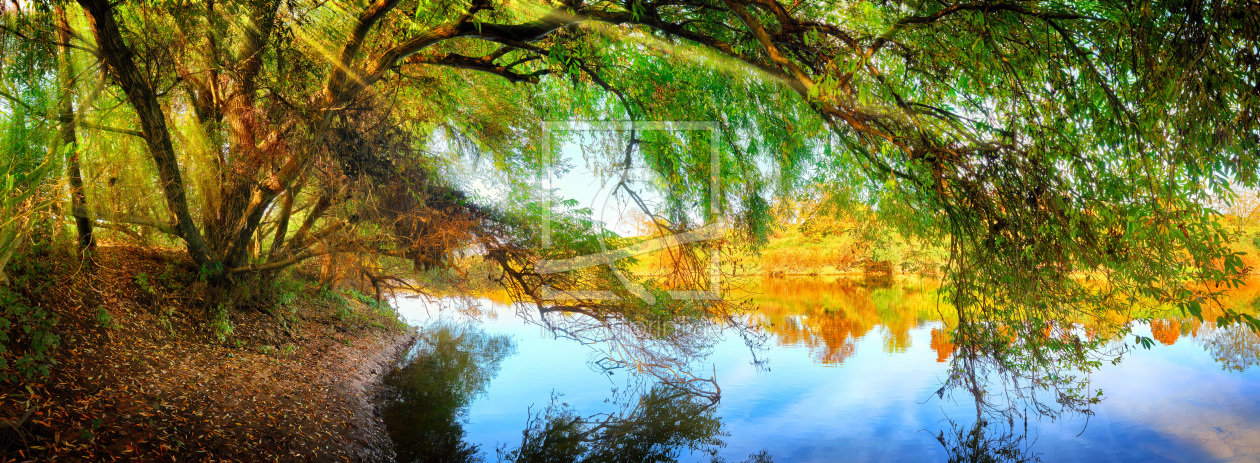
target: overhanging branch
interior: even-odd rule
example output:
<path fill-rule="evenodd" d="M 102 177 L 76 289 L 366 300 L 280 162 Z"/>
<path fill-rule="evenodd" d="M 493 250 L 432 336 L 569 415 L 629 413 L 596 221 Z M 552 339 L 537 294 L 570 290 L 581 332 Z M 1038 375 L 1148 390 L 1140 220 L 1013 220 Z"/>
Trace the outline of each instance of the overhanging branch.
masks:
<path fill-rule="evenodd" d="M 537 83 L 540 77 L 549 73 L 549 70 L 544 69 L 525 74 L 516 72 L 512 68 L 517 65 L 536 59 L 536 57 L 525 60 L 521 60 L 507 65 L 494 64 L 495 54 L 479 57 L 472 57 L 454 53 L 429 56 L 413 55 L 406 61 L 410 64 L 425 64 L 446 66 L 461 69 L 472 70 L 501 76 L 513 83 L 526 82 L 531 83 Z"/>

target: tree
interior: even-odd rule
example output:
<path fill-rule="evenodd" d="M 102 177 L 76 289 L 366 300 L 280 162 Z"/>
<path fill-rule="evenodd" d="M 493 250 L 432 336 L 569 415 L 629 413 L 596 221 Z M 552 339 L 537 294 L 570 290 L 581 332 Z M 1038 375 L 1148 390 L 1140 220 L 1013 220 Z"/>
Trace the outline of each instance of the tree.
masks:
<path fill-rule="evenodd" d="M 412 353 L 408 363 L 388 376 L 389 394 L 382 414 L 400 461 L 480 462 L 477 446 L 466 443 L 462 422 L 472 401 L 484 392 L 489 382 L 498 372 L 499 364 L 514 353 L 515 346 L 509 337 L 489 335 L 473 327 L 443 322 L 425 327 L 418 339 L 419 347 Z"/>
<path fill-rule="evenodd" d="M 4 268 L 15 255 L 19 255 L 38 229 L 36 222 L 40 222 L 40 215 L 49 208 L 51 195 L 45 187 L 46 179 L 56 176 L 61 164 L 62 145 L 54 137 L 57 133 L 49 128 L 46 115 L 54 114 L 56 86 L 45 79 L 19 79 L 21 69 L 50 68 L 55 61 L 56 53 L 47 48 L 26 46 L 19 38 L 3 34 L 0 38 L 0 83 L 0 149 L 0 284 L 7 284 L 10 280 Z"/>
<path fill-rule="evenodd" d="M 336 210 L 348 188 L 362 192 L 366 183 L 350 177 L 363 175 L 378 183 L 401 183 L 413 187 L 409 194 L 446 197 L 459 203 L 459 193 L 448 189 L 424 190 L 436 186 L 414 159 L 391 159 L 393 149 L 412 150 L 392 129 L 396 121 L 388 121 L 378 135 L 355 124 L 379 123 L 374 112 L 344 108 L 368 102 L 360 94 L 369 82 L 347 77 L 347 66 L 355 57 L 368 29 L 393 5 L 379 5 L 386 11 L 366 12 L 342 49 L 341 65 L 328 74 L 322 88 L 316 85 L 321 76 L 304 74 L 300 67 L 321 65 L 308 60 L 291 62 L 299 71 L 283 68 L 286 53 L 295 56 L 307 50 L 295 50 L 291 28 L 304 19 L 293 9 L 277 31 L 278 2 L 220 5 L 226 11 L 242 11 L 256 22 L 234 23 L 222 19 L 213 2 L 204 9 L 140 9 L 119 13 L 107 2 L 82 3 L 95 43 L 85 41 L 79 45 L 100 58 L 115 87 L 130 107 L 141 130 L 132 132 L 142 138 L 157 170 L 157 183 L 172 218 L 168 220 L 105 212 L 96 218 L 155 227 L 183 241 L 193 261 L 223 286 L 231 286 L 232 275 L 273 271 L 320 254 L 368 250 L 420 260 L 434 251 L 417 248 L 369 249 L 374 242 L 329 239 L 354 227 L 352 213 L 320 229 L 315 228 L 325 214 Z M 154 42 L 123 38 L 130 30 L 120 20 L 155 14 L 162 19 L 145 25 Z M 275 230 L 270 249 L 261 265 L 251 265 L 250 248 L 261 241 L 263 228 Z M 213 31 L 204 55 L 186 33 L 201 26 Z M 295 197 L 311 186 L 322 191 L 310 196 L 313 204 L 294 204 Z M 296 232 L 289 229 L 291 213 L 305 209 L 308 213 Z M 200 137 L 202 144 L 177 149 L 174 138 Z M 192 100 L 180 109 L 170 109 L 177 98 L 172 89 Z M 423 234 L 413 226 L 403 228 L 413 243 Z M 198 169 L 193 174 L 201 195 L 185 179 L 187 169 Z M 175 130 L 171 124 L 192 124 L 192 134 Z M 392 56 L 377 64 L 391 66 L 405 56 Z M 340 164 L 342 172 L 331 171 L 320 161 Z M 265 89 L 270 100 L 258 100 Z M 397 220 L 400 210 L 385 218 Z M 282 207 L 272 207 L 282 197 Z M 193 216 L 202 213 L 200 224 Z"/>
<path fill-rule="evenodd" d="M 87 198 L 82 178 L 75 125 L 75 116 L 72 99 L 75 75 L 72 59 L 70 55 L 70 28 L 65 11 L 60 5 L 56 5 L 58 70 L 59 82 L 61 89 L 59 108 L 60 135 L 62 143 L 71 147 L 67 160 L 67 173 L 71 191 L 72 209 L 75 220 L 79 247 L 81 251 L 88 251 L 96 246 L 91 219 L 87 213 Z"/>
<path fill-rule="evenodd" d="M 1244 224 L 1250 224 L 1255 222 L 1257 212 L 1260 211 L 1260 193 L 1254 189 L 1246 188 L 1241 188 L 1225 205 L 1225 212 L 1232 217 L 1237 226 L 1237 231 L 1241 231 Z"/>
<path fill-rule="evenodd" d="M 678 461 L 684 450 L 708 453 L 716 459 L 717 449 L 725 445 L 721 439 L 724 434 L 719 418 L 715 416 L 716 402 L 697 397 L 658 383 L 645 391 L 639 390 L 629 394 L 615 394 L 613 400 L 621 406 L 619 412 L 582 416 L 566 404 L 557 405 L 555 395 L 545 411 L 530 414 L 520 445 L 511 450 L 499 449 L 500 460 L 518 463 L 559 461 L 570 462 L 601 462 L 634 461 L 666 463 Z"/>
<path fill-rule="evenodd" d="M 514 173 L 542 168 L 552 156 L 532 156 L 542 147 L 538 119 L 617 116 L 632 120 L 718 120 L 721 138 L 632 133 L 624 164 L 648 165 L 670 202 L 662 213 L 680 231 L 706 211 L 717 210 L 753 238 L 768 231 L 770 195 L 790 193 L 819 179 L 869 206 L 906 237 L 949 244 L 948 288 L 961 320 L 955 339 L 1000 339 L 1038 335 L 1047 324 L 1077 316 L 1099 317 L 1138 301 L 1170 302 L 1201 318 L 1202 303 L 1219 295 L 1203 283 L 1240 284 L 1241 259 L 1230 249 L 1212 201 L 1234 186 L 1257 184 L 1260 15 L 1254 2 L 1057 2 L 1019 1 L 853 3 L 767 0 L 443 1 L 355 3 L 342 12 L 329 5 L 252 1 L 136 6 L 81 0 L 88 30 L 76 44 L 101 61 L 109 76 L 108 97 L 125 102 L 152 164 L 169 218 L 117 217 L 164 231 L 182 241 L 193 261 L 225 289 L 318 255 L 345 252 L 378 253 L 422 262 L 457 242 L 477 242 L 525 294 L 535 297 L 544 280 L 531 269 L 537 253 L 525 206 L 494 208 L 474 204 L 441 178 L 440 157 L 426 152 L 443 141 L 491 155 L 497 168 Z M 716 205 L 701 191 L 711 163 L 675 147 L 704 142 L 720 144 L 724 190 Z M 415 193 L 399 214 L 360 214 L 384 198 L 371 185 L 404 185 Z M 432 240 L 421 219 L 430 211 L 468 225 L 448 240 Z M 264 230 L 272 230 L 272 248 L 253 259 Z M 588 274 L 583 284 L 613 281 L 609 275 Z M 576 230 L 584 244 L 600 230 Z M 1227 310 L 1224 320 L 1257 322 Z M 1102 292 L 1081 275 L 1108 281 Z M 354 165 L 382 166 L 365 176 Z"/>

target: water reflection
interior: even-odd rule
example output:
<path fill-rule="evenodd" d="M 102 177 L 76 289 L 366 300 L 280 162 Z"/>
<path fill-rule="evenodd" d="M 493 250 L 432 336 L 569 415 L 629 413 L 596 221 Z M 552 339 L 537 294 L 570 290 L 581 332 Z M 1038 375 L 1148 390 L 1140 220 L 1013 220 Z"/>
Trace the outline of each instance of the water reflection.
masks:
<path fill-rule="evenodd" d="M 718 401 L 716 394 L 697 393 L 684 384 L 664 383 L 648 375 L 630 380 L 634 387 L 614 393 L 605 401 L 620 407 L 618 411 L 584 415 L 554 394 L 551 403 L 539 413 L 530 413 L 520 444 L 510 450 L 504 446 L 495 449 L 501 462 L 587 462 L 674 462 L 684 454 L 705 453 L 720 463 L 717 450 L 724 446 L 722 426 L 715 412 Z M 515 345 L 508 336 L 492 335 L 471 324 L 437 321 L 421 327 L 417 342 L 404 365 L 385 378 L 388 397 L 382 414 L 399 461 L 464 463 L 485 461 L 482 447 L 466 441 L 465 424 L 468 405 L 485 391 L 486 385 L 497 375 L 500 363 L 514 353 Z M 748 461 L 770 463 L 769 456 L 763 454 Z"/>
<path fill-rule="evenodd" d="M 878 328 L 883 337 L 885 353 L 904 352 L 908 344 L 909 331 L 928 322 L 942 322 L 944 326 L 932 329 L 930 347 L 936 354 L 936 362 L 947 363 L 962 351 L 970 355 L 962 369 L 984 368 L 978 356 L 1006 365 L 1032 361 L 1043 370 L 1008 371 L 1008 375 L 1040 382 L 1033 376 L 1048 375 L 1063 383 L 1069 371 L 1086 372 L 1107 361 L 1117 361 L 1126 350 L 1123 338 L 1134 326 L 1148 325 L 1154 340 L 1167 347 L 1187 336 L 1210 351 L 1222 367 L 1240 372 L 1260 362 L 1260 338 L 1242 324 L 1221 328 L 1214 323 L 1174 316 L 1173 309 L 1147 310 L 1145 314 L 1115 314 L 1111 317 L 1061 320 L 1032 319 L 1019 326 L 973 321 L 961 322 L 955 309 L 941 299 L 936 284 L 930 281 L 909 281 L 886 286 L 871 285 L 867 280 L 792 278 L 770 278 L 760 281 L 750 295 L 755 316 L 778 345 L 807 347 L 816 362 L 826 365 L 840 365 L 854 353 L 856 342 Z M 1257 299 L 1256 284 L 1226 294 L 1220 305 L 1203 311 L 1209 321 L 1227 309 L 1247 311 Z"/>
<path fill-rule="evenodd" d="M 947 419 L 948 427 L 935 433 L 951 461 L 1038 461 L 1028 434 L 1028 419 L 1051 422 L 1073 416 L 1092 416 L 1107 394 L 1092 383 L 1093 374 L 1105 365 L 1119 365 L 1145 337 L 1139 333 L 1133 346 L 1128 335 L 1148 329 L 1153 340 L 1168 347 L 1184 338 L 1203 347 L 1223 369 L 1242 372 L 1260 362 L 1260 337 L 1244 325 L 1218 326 L 1214 323 L 1177 317 L 1171 308 L 1136 304 L 1133 312 L 1093 316 L 1072 313 L 1072 318 L 1052 319 L 1032 315 L 992 318 L 979 313 L 964 317 L 942 300 L 932 282 L 910 282 L 881 287 L 848 280 L 769 279 L 762 282 L 753 298 L 758 316 L 779 345 L 808 348 L 815 363 L 837 367 L 856 354 L 860 341 L 874 333 L 882 337 L 883 352 L 893 355 L 907 350 L 910 331 L 937 321 L 941 326 L 931 328 L 929 345 L 937 363 L 949 363 L 948 375 L 933 395 L 941 403 L 970 403 L 975 415 L 965 427 Z M 1209 321 L 1227 309 L 1245 311 L 1254 305 L 1256 290 L 1254 285 L 1225 294 L 1220 304 L 1204 311 Z"/>
<path fill-rule="evenodd" d="M 971 427 L 964 427 L 951 420 L 946 420 L 949 428 L 939 431 L 936 439 L 945 449 L 948 463 L 1029 463 L 1042 461 L 1039 455 L 1034 452 L 1025 427 L 1020 431 L 1001 423 L 992 424 L 984 420 L 976 421 Z"/>
<path fill-rule="evenodd" d="M 873 285 L 867 280 L 810 278 L 766 278 L 751 286 L 749 294 L 754 315 L 778 345 L 809 347 L 816 362 L 828 365 L 840 365 L 854 353 L 856 342 L 876 330 L 884 337 L 884 351 L 890 353 L 905 352 L 910 330 L 931 322 L 942 322 L 945 326 L 932 329 L 930 347 L 936 352 L 938 362 L 947 362 L 958 352 L 958 343 L 967 346 L 969 350 L 991 354 L 997 350 L 1033 355 L 1036 348 L 1051 348 L 1074 351 L 1096 339 L 1100 345 L 1116 342 L 1135 325 L 1149 325 L 1153 339 L 1164 345 L 1172 345 L 1182 337 L 1189 337 L 1220 355 L 1214 355 L 1224 367 L 1237 370 L 1256 364 L 1257 349 L 1247 349 L 1259 345 L 1260 341 L 1243 326 L 1219 327 L 1214 323 L 1182 316 L 1170 307 L 1162 307 L 1142 313 L 1118 314 L 1114 317 L 1073 320 L 1037 320 L 1019 327 L 1003 326 L 973 321 L 961 326 L 957 312 L 942 296 L 936 283 L 930 280 L 901 281 L 887 286 Z M 1204 307 L 1204 319 L 1213 320 L 1226 309 L 1252 312 L 1253 301 L 1260 301 L 1260 280 L 1226 294 L 1219 306 Z M 970 337 L 959 340 L 959 331 L 970 332 Z"/>
<path fill-rule="evenodd" d="M 1228 327 L 1211 330 L 1204 340 L 1204 344 L 1211 355 L 1224 369 L 1236 371 L 1243 371 L 1260 363 L 1260 337 L 1247 326 L 1240 324 L 1235 324 Z"/>
<path fill-rule="evenodd" d="M 1103 319 L 1031 321 L 1023 326 L 961 321 L 930 281 L 901 281 L 886 287 L 842 280 L 771 279 L 751 285 L 745 327 L 759 327 L 767 337 L 773 372 L 748 366 L 752 359 L 739 336 L 711 339 L 713 356 L 676 365 L 663 356 L 659 367 L 715 379 L 722 396 L 687 394 L 647 370 L 623 367 L 610 377 L 600 363 L 611 355 L 607 348 L 633 346 L 634 336 L 653 336 L 651 326 L 623 328 L 624 338 L 607 343 L 576 343 L 553 330 L 540 337 L 538 327 L 508 316 L 484 318 L 485 326 L 514 335 L 527 354 L 504 361 L 504 375 L 461 425 L 462 415 L 436 421 L 458 424 L 444 435 L 464 435 L 483 450 L 495 447 L 502 461 L 616 461 L 613 456 L 632 453 L 649 461 L 708 461 L 710 453 L 735 460 L 768 447 L 778 461 L 828 461 L 851 455 L 853 461 L 1038 461 L 1040 451 L 1048 461 L 1145 460 L 1200 461 L 1204 459 L 1255 455 L 1250 446 L 1260 429 L 1260 376 L 1260 339 L 1244 328 L 1222 327 L 1151 310 Z M 1256 291 L 1246 288 L 1224 301 L 1224 307 L 1250 307 Z M 551 327 L 576 328 L 573 315 L 552 314 Z M 640 389 L 621 388 L 608 380 L 629 376 L 639 378 Z M 486 313 L 510 313 L 514 307 L 490 304 Z M 1151 340 L 1150 350 L 1135 346 L 1134 335 Z M 687 331 L 686 339 L 700 340 L 703 330 Z M 553 391 L 566 394 L 547 405 Z M 606 386 L 616 386 L 620 392 L 606 395 Z M 1087 420 L 1062 420 L 1083 414 Z M 561 361 L 573 366 L 551 367 Z"/>
<path fill-rule="evenodd" d="M 513 450 L 499 452 L 500 459 L 517 463 L 554 462 L 675 462 L 687 450 L 691 453 L 699 452 L 714 456 L 724 444 L 721 422 L 715 414 L 716 402 L 664 384 L 655 384 L 644 394 L 632 394 L 630 400 L 619 412 L 582 416 L 577 410 L 555 397 L 545 410 L 531 415 L 520 444 Z"/>
<path fill-rule="evenodd" d="M 468 404 L 482 392 L 498 371 L 500 363 L 514 351 L 513 342 L 506 336 L 492 336 L 471 325 L 446 322 L 437 322 L 423 328 L 406 364 L 386 377 L 386 385 L 389 395 L 382 414 L 399 461 L 418 462 L 468 462 L 481 461 L 478 446 L 464 442 L 463 420 Z"/>
<path fill-rule="evenodd" d="M 761 326 L 774 337 L 779 345 L 808 347 L 817 362 L 829 365 L 840 365 L 854 353 L 855 343 L 877 327 L 882 327 L 886 352 L 903 352 L 908 344 L 909 331 L 927 321 L 942 319 L 942 310 L 948 311 L 948 306 L 942 307 L 937 299 L 935 288 L 929 283 L 905 283 L 884 287 L 868 285 L 863 280 L 787 278 L 767 278 L 751 288 L 750 303 Z"/>

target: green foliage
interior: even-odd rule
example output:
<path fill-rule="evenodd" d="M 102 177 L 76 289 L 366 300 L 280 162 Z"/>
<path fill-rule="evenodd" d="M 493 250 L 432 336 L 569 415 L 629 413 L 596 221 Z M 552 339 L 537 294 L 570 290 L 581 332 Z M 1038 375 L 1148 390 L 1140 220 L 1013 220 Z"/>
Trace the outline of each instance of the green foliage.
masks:
<path fill-rule="evenodd" d="M 631 461 L 640 462 L 676 462 L 685 450 L 705 452 L 714 455 L 723 444 L 720 420 L 715 415 L 714 404 L 664 385 L 657 385 L 642 395 L 621 414 L 606 417 L 602 420 L 586 419 L 554 396 L 546 411 L 531 415 L 519 446 L 511 450 L 499 449 L 499 459 L 516 463 L 569 462 L 591 463 Z"/>
<path fill-rule="evenodd" d="M 160 312 L 158 322 L 170 335 L 174 336 L 176 332 L 172 323 L 172 318 L 175 313 L 175 308 L 166 305 Z"/>
<path fill-rule="evenodd" d="M 948 433 L 941 431 L 936 437 L 946 451 L 949 463 L 1023 463 L 1040 462 L 1041 458 L 1030 450 L 1032 444 L 1024 434 L 1018 434 L 1015 430 L 999 424 L 988 423 L 981 419 L 967 429 L 950 420 Z"/>
<path fill-rule="evenodd" d="M 387 301 L 376 301 L 374 297 L 366 295 L 352 288 L 341 292 L 335 291 L 322 287 L 317 294 L 318 300 L 332 310 L 334 316 L 337 320 L 352 326 L 361 327 L 373 327 L 392 330 L 401 332 L 409 326 L 401 319 L 399 315 Z"/>
<path fill-rule="evenodd" d="M 56 271 L 53 267 L 57 261 L 53 256 L 54 250 L 46 238 L 48 234 L 40 234 L 27 241 L 11 265 L 9 285 L 0 285 L 0 380 L 35 379 L 46 376 L 55 362 L 53 354 L 62 341 L 54 329 L 58 321 L 57 315 L 35 300 L 57 282 L 48 277 Z M 33 225 L 37 228 L 46 229 L 48 223 L 41 221 Z"/>
<path fill-rule="evenodd" d="M 298 319 L 298 311 L 308 299 L 306 295 L 307 285 L 287 274 L 279 274 L 270 284 L 270 289 L 266 292 L 272 296 L 272 314 L 276 316 L 285 329 L 295 332 L 300 326 Z"/>
<path fill-rule="evenodd" d="M 464 433 L 461 422 L 469 404 L 484 391 L 490 380 L 497 374 L 501 361 L 514 353 L 515 346 L 508 337 L 490 335 L 472 325 L 440 322 L 422 328 L 405 365 L 385 377 L 388 393 L 382 415 L 400 461 L 478 461 L 477 446 L 463 442 Z"/>
<path fill-rule="evenodd" d="M 208 282 L 213 277 L 222 273 L 223 267 L 221 263 L 215 263 L 211 264 L 203 264 L 198 267 L 197 280 L 201 282 Z"/>
<path fill-rule="evenodd" d="M 57 317 L 43 308 L 30 305 L 29 301 L 21 294 L 0 285 L 0 382 L 20 380 L 36 380 L 48 375 L 54 362 L 53 355 L 55 350 L 60 344 L 60 337 L 52 331 L 57 323 Z"/>
<path fill-rule="evenodd" d="M 51 173 L 56 172 L 58 164 L 56 160 L 59 156 L 39 155 L 23 150 L 30 141 L 13 139 L 27 135 L 14 127 L 22 124 L 19 111 L 5 119 L 0 115 L 0 144 L 3 148 L 0 157 L 7 160 L 0 183 L 0 284 L 7 282 L 8 278 L 5 268 L 14 253 L 30 231 L 36 216 L 52 202 L 38 200 L 36 195 L 41 185 Z"/>
<path fill-rule="evenodd" d="M 584 255 L 627 244 L 591 220 L 591 211 L 519 193 L 536 189 L 535 174 L 559 166 L 564 135 L 542 130 L 542 120 L 712 121 L 719 131 L 642 131 L 614 142 L 626 167 L 645 167 L 663 202 L 655 213 L 681 229 L 706 219 L 732 224 L 754 250 L 772 231 L 773 201 L 817 184 L 874 214 L 889 231 L 873 234 L 868 260 L 883 261 L 919 253 L 947 263 L 945 296 L 959 314 L 955 340 L 988 348 L 984 357 L 998 376 L 1091 370 L 1110 336 L 1072 337 L 1070 323 L 1168 304 L 1200 319 L 1225 288 L 1240 285 L 1244 259 L 1234 251 L 1213 202 L 1260 181 L 1258 23 L 1253 2 L 1043 2 L 943 5 L 938 2 L 761 2 L 749 12 L 740 1 L 719 9 L 701 0 L 665 2 L 493 2 L 471 15 L 463 1 L 387 3 L 379 18 L 356 29 L 338 5 L 297 2 L 261 2 L 276 8 L 274 17 L 231 2 L 199 8 L 111 4 L 121 29 L 78 31 L 84 37 L 113 32 L 129 50 L 90 57 L 107 61 L 101 105 L 87 105 L 83 119 L 137 128 L 129 109 L 155 111 L 170 129 L 139 131 L 147 144 L 117 133 L 93 134 L 85 141 L 105 155 L 86 161 L 95 192 L 112 192 L 114 212 L 128 211 L 128 220 L 175 216 L 189 230 L 164 234 L 182 237 L 199 266 L 198 279 L 223 286 L 230 268 L 261 262 L 282 264 L 332 249 L 364 249 L 391 255 L 444 252 L 474 243 L 516 274 L 520 290 L 540 287 L 544 277 L 528 272 L 536 261 Z M 2 14 L 6 33 L 0 35 L 3 183 L 0 187 L 0 271 L 48 209 L 37 192 L 67 153 L 54 135 L 56 85 L 46 16 Z M 469 159 L 498 171 L 510 200 L 499 210 L 473 208 L 471 231 L 424 249 L 438 233 L 426 227 L 438 204 L 466 202 L 418 194 L 424 185 L 452 185 Z M 667 318 L 698 324 L 710 311 L 660 297 L 667 284 L 649 284 L 658 304 L 598 305 L 598 319 L 624 321 L 634 333 L 665 338 L 675 333 L 642 329 Z M 626 288 L 619 273 L 605 267 L 546 277 L 546 283 L 565 290 Z M 398 172 L 423 165 L 397 195 L 416 227 L 387 229 L 398 212 L 381 191 L 400 185 L 364 173 Z M 279 197 L 297 200 L 288 245 L 266 250 L 262 232 L 279 221 Z M 223 73 L 221 82 L 183 76 L 170 62 L 189 69 L 259 70 Z M 145 82 L 129 84 L 116 73 L 133 58 L 144 64 Z M 232 332 L 226 307 L 215 306 L 211 324 L 221 341 Z M 340 295 L 320 294 L 344 321 L 359 316 Z M 1260 326 L 1252 316 L 1226 310 L 1217 322 Z M 382 62 L 381 73 L 345 79 L 344 70 Z M 248 92 L 241 98 L 208 98 L 220 85 Z M 539 224 L 553 223 L 551 248 L 540 249 Z M 390 43 L 424 43 L 425 48 L 394 55 Z M 1042 336 L 1047 329 L 1061 336 L 1042 343 L 1013 343 Z M 145 293 L 156 289 L 147 274 L 135 280 Z M 136 94 L 156 95 L 148 108 L 137 107 Z M 223 53 L 252 43 L 263 45 L 252 53 Z M 147 152 L 170 140 L 178 141 L 172 152 Z M 193 177 L 185 187 L 170 178 L 182 171 Z M 1070 393 L 1067 398 L 1088 404 L 1089 394 Z M 142 230 L 169 228 L 163 218 Z M 716 169 L 720 191 L 707 189 Z M 253 17 L 259 27 L 234 22 Z M 199 210 L 203 224 L 185 216 Z M 248 96 L 263 87 L 268 98 Z"/>
<path fill-rule="evenodd" d="M 378 301 L 372 296 L 366 295 L 352 288 L 347 291 L 351 298 L 361 304 L 368 309 L 368 313 L 362 315 L 364 319 L 365 323 L 375 327 L 400 331 L 405 330 L 407 326 L 395 309 L 390 305 L 387 299 Z"/>
<path fill-rule="evenodd" d="M 351 288 L 346 291 L 353 299 L 368 307 L 378 311 L 393 310 L 386 301 L 376 299 L 372 296 L 367 295 L 360 292 L 357 289 Z"/>
<path fill-rule="evenodd" d="M 885 225 L 877 221 L 867 221 L 860 229 L 860 241 L 866 248 L 866 252 L 869 260 L 875 262 L 886 262 L 897 268 L 902 267 L 903 259 L 910 251 L 910 243 L 905 239 Z"/>
<path fill-rule="evenodd" d="M 218 304 L 212 311 L 209 326 L 216 339 L 221 343 L 226 342 L 235 330 L 230 318 L 231 305 L 227 304 Z"/>
<path fill-rule="evenodd" d="M 177 291 L 183 288 L 183 285 L 180 280 L 180 275 L 173 263 L 168 263 L 163 267 L 163 272 L 156 277 L 156 281 L 169 290 Z"/>
<path fill-rule="evenodd" d="M 275 295 L 276 302 L 282 306 L 286 306 L 294 303 L 301 297 L 306 286 L 301 282 L 294 279 L 281 277 L 276 279 L 271 290 Z"/>
<path fill-rule="evenodd" d="M 58 88 L 54 74 L 32 73 L 37 69 L 51 69 L 55 59 L 50 48 L 24 46 L 16 35 L 5 33 L 0 35 L 0 103 L 0 285 L 8 281 L 6 266 L 29 236 L 36 222 L 49 220 L 42 216 L 54 201 L 45 189 L 49 179 L 58 175 L 65 153 L 74 147 L 63 146 L 49 117 L 55 111 Z M 21 15 L 4 15 L 0 22 L 10 26 L 30 26 L 37 20 Z"/>
<path fill-rule="evenodd" d="M 551 3 L 530 1 L 511 8 L 489 8 L 466 16 L 463 1 L 391 5 L 344 51 L 352 63 L 334 63 L 340 53 L 316 43 L 341 43 L 350 25 L 322 4 L 282 3 L 262 29 L 235 26 L 231 18 L 266 16 L 233 3 L 201 10 L 116 6 L 122 35 L 142 62 L 181 62 L 192 68 L 253 67 L 201 52 L 203 43 L 180 31 L 205 30 L 225 44 L 252 43 L 241 31 L 265 32 L 259 52 L 242 55 L 261 61 L 256 80 L 228 84 L 271 89 L 276 98 L 256 99 L 247 110 L 231 111 L 216 99 L 172 104 L 179 95 L 206 94 L 205 84 L 166 67 L 152 68 L 151 85 L 175 132 L 142 135 L 184 141 L 173 152 L 198 187 L 182 188 L 195 210 L 248 202 L 251 188 L 223 188 L 264 182 L 268 162 L 329 166 L 350 176 L 364 168 L 351 160 L 372 148 L 391 169 L 422 163 L 438 176 L 451 178 L 468 158 L 494 167 L 514 194 L 529 186 L 532 174 L 556 164 L 559 144 L 544 138 L 540 121 L 562 119 L 712 121 L 720 128 L 716 136 L 705 131 L 640 131 L 626 151 L 629 164 L 647 168 L 665 203 L 656 212 L 679 226 L 718 214 L 755 246 L 770 232 L 770 199 L 821 182 L 876 211 L 903 236 L 935 243 L 951 237 L 949 276 L 957 281 L 960 308 L 993 293 L 1001 305 L 1036 306 L 1026 295 L 1079 292 L 1063 274 L 1109 270 L 1119 291 L 1155 288 L 1167 297 L 1188 297 L 1168 289 L 1185 279 L 1228 281 L 1228 273 L 1209 270 L 1222 255 L 1206 202 L 1229 191 L 1231 181 L 1256 183 L 1255 23 L 1249 4 L 1215 0 L 1191 5 L 1035 2 L 1020 7 L 946 8 L 925 0 L 895 3 L 806 1 L 750 22 L 738 11 L 687 0 L 678 2 L 601 2 L 574 4 L 561 15 Z M 51 110 L 53 56 L 31 36 L 5 35 L 6 92 L 15 103 L 10 132 L 24 150 L 16 159 L 39 161 L 49 128 L 32 122 Z M 309 198 L 334 198 L 329 214 L 362 227 L 339 238 L 376 245 L 368 213 L 372 188 L 302 169 L 266 190 L 296 194 L 300 177 Z M 360 88 L 340 88 L 344 66 L 378 61 L 381 43 L 449 24 L 461 33 L 426 43 L 425 51 Z M 258 133 L 287 133 L 302 120 L 338 120 L 261 157 L 228 133 L 239 121 L 204 125 L 208 115 L 255 115 Z M 200 233 L 218 250 L 259 238 L 237 207 L 223 207 Z M 140 209 L 168 208 L 150 163 L 125 166 L 99 166 L 147 198 Z M 314 163 L 310 157 L 334 130 L 349 133 L 357 148 Z M 133 159 L 144 159 L 142 144 L 96 135 L 92 142 Z M 493 36 L 567 17 L 583 24 L 556 24 L 526 41 Z M 527 243 L 529 225 L 515 222 L 498 229 L 511 244 Z M 774 40 L 794 51 L 781 55 L 758 41 L 760 24 L 782 36 Z M 48 34 L 37 16 L 14 15 L 12 27 Z M 437 57 L 482 59 L 495 66 L 445 66 Z M 372 85 L 390 88 L 391 105 L 355 98 L 376 92 Z M 269 193 L 258 209 L 270 224 L 278 210 Z M 284 102 L 315 101 L 315 119 Z M 223 275 L 220 261 L 203 264 L 203 275 Z M 715 198 L 707 188 L 715 167 L 721 187 Z M 1032 278 L 1046 264 L 1064 271 L 1044 278 Z M 567 239 L 578 243 L 603 231 L 585 230 Z M 25 81 L 17 70 L 46 70 Z M 276 252 L 269 262 L 298 254 Z M 1186 227 L 1138 226 L 1178 222 Z"/>
<path fill-rule="evenodd" d="M 150 295 L 154 295 L 157 293 L 149 280 L 149 276 L 143 272 L 139 272 L 133 276 L 133 279 L 142 292 Z"/>
<path fill-rule="evenodd" d="M 340 321 L 348 321 L 356 314 L 346 299 L 333 290 L 326 288 L 320 288 L 318 295 L 318 299 L 329 305 L 333 309 L 335 317 Z"/>
<path fill-rule="evenodd" d="M 102 307 L 97 307 L 95 310 L 95 316 L 96 320 L 101 327 L 108 329 L 112 329 L 118 327 L 115 323 L 112 315 L 109 311 Z M 169 329 L 169 322 L 166 327 Z M 167 321 L 164 317 L 162 320 Z"/>

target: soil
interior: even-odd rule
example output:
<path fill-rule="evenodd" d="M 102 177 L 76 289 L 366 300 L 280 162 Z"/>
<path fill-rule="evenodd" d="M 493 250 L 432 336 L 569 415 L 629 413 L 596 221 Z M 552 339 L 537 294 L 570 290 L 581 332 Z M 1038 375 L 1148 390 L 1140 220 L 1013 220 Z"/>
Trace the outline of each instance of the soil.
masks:
<path fill-rule="evenodd" d="M 188 461 L 225 460 L 276 461 L 392 461 L 393 452 L 376 405 L 381 380 L 414 341 L 414 333 L 380 311 L 363 304 L 349 304 L 302 289 L 289 303 L 231 310 L 232 333 L 221 341 L 213 332 L 209 307 L 198 295 L 206 292 L 180 251 L 102 245 L 95 254 L 95 268 L 70 268 L 73 259 L 49 257 L 47 283 L 26 291 L 30 304 L 54 312 L 59 320 L 53 331 L 61 338 L 50 375 L 35 380 L 0 382 L 0 461 L 58 460 L 77 461 Z M 15 349 L 9 348 L 10 372 Z"/>

